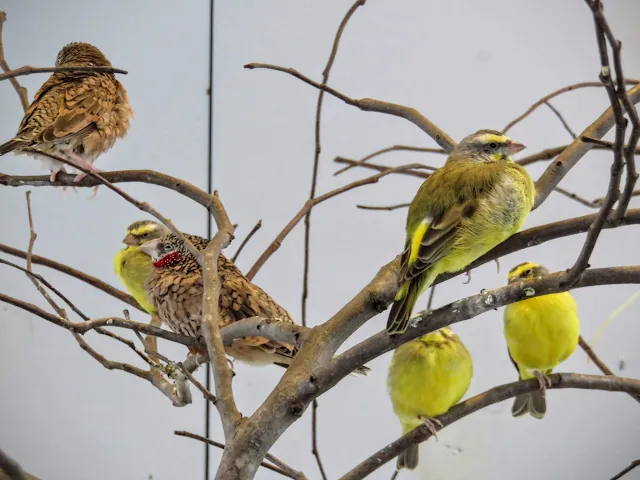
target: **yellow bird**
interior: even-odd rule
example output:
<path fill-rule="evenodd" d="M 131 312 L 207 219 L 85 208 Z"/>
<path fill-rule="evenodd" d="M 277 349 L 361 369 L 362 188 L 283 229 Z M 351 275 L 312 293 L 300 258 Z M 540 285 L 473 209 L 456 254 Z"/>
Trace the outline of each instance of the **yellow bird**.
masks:
<path fill-rule="evenodd" d="M 473 365 L 471 356 L 457 335 L 448 326 L 415 339 L 402 345 L 395 350 L 389 369 L 387 384 L 394 411 L 401 423 L 403 435 L 424 423 L 435 436 L 435 424 L 442 426 L 438 420 L 433 418 L 446 412 L 461 399 L 469 387 L 473 373 Z M 398 456 L 397 468 L 414 469 L 418 463 L 418 445 L 413 445 Z"/>
<path fill-rule="evenodd" d="M 524 222 L 534 203 L 534 184 L 524 168 L 512 161 L 511 156 L 526 147 L 493 130 L 481 130 L 464 138 L 453 150 L 444 165 L 425 180 L 412 201 L 407 215 L 405 248 L 403 252 L 398 280 L 399 288 L 388 317 L 387 332 L 391 335 L 403 333 L 407 329 L 414 306 L 421 293 L 433 283 L 440 273 L 462 271 L 472 262 L 518 231 Z"/>
<path fill-rule="evenodd" d="M 126 235 L 122 242 L 128 246 L 118 252 L 114 259 L 114 266 L 115 272 L 129 292 L 148 313 L 152 315 L 156 312 L 148 299 L 144 284 L 149 274 L 153 269 L 151 257 L 139 248 L 143 243 L 166 235 L 170 232 L 165 226 L 153 221 L 146 220 L 132 223 L 127 229 Z"/>
<path fill-rule="evenodd" d="M 542 419 L 546 412 L 545 389 L 549 381 L 547 377 L 557 365 L 568 358 L 576 349 L 580 332 L 580 324 L 576 304 L 570 292 L 565 292 L 536 297 L 520 301 L 507 306 L 504 315 L 504 332 L 511 360 L 518 371 L 520 380 L 535 378 L 540 382 L 540 390 L 524 394 L 516 397 L 512 407 L 512 416 L 517 417 L 529 412 L 533 418 Z M 527 262 L 516 266 L 508 274 L 508 283 L 533 280 L 549 273 L 549 269 L 534 263 Z"/>

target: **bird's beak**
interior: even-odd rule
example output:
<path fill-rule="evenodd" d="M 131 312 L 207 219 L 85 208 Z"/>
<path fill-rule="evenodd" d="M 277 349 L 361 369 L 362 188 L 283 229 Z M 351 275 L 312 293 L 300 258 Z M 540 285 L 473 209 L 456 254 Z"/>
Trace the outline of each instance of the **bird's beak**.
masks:
<path fill-rule="evenodd" d="M 160 239 L 155 239 L 141 245 L 139 248 L 144 252 L 150 256 L 155 260 L 157 259 L 158 253 L 158 249 L 157 247 Z"/>
<path fill-rule="evenodd" d="M 517 142 L 511 141 L 507 146 L 507 153 L 510 155 L 517 153 L 526 148 L 523 144 Z"/>
<path fill-rule="evenodd" d="M 132 246 L 137 245 L 138 243 L 137 239 L 131 234 L 128 234 L 122 241 L 124 244 Z"/>

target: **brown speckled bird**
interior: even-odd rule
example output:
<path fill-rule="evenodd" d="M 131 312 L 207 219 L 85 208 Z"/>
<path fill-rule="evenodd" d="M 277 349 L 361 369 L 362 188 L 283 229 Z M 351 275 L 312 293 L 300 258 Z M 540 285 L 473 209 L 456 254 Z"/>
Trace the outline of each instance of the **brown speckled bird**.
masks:
<path fill-rule="evenodd" d="M 98 156 L 110 149 L 117 139 L 126 136 L 133 113 L 129 104 L 126 90 L 112 73 L 86 72 L 55 72 L 43 85 L 36 94 L 22 121 L 14 138 L 0 146 L 0 156 L 10 152 L 20 153 L 21 148 L 32 147 L 67 158 L 70 162 L 90 170 L 98 171 L 93 165 Z M 55 67 L 84 66 L 112 66 L 106 57 L 94 46 L 84 43 L 69 43 L 59 52 Z M 86 174 L 70 166 L 41 155 L 27 154 L 41 161 L 51 172 L 51 181 L 55 181 L 57 173 L 61 170 L 77 174 L 74 183 L 82 180 Z"/>
<path fill-rule="evenodd" d="M 145 282 L 145 287 L 151 303 L 164 323 L 175 332 L 194 337 L 200 336 L 203 296 L 203 279 L 201 267 L 182 241 L 172 234 L 141 244 L 140 249 L 152 256 L 154 269 Z M 220 328 L 242 319 L 257 316 L 272 318 L 289 323 L 295 323 L 290 314 L 278 304 L 262 289 L 247 279 L 231 261 L 221 254 L 218 260 L 218 272 L 221 283 L 219 304 Z M 263 337 L 245 337 L 235 341 L 226 348 L 227 353 L 237 359 L 250 364 L 274 364 L 285 367 L 289 365 L 296 352 L 296 346 L 273 341 Z M 193 235 L 184 235 L 199 250 L 204 250 L 209 240 Z M 361 367 L 355 374 L 367 374 L 369 367 Z"/>

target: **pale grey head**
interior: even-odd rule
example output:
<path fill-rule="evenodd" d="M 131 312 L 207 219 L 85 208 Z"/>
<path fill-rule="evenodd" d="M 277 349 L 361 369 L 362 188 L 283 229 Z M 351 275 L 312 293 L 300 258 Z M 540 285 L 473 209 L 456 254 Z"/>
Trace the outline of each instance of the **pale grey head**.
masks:
<path fill-rule="evenodd" d="M 454 160 L 469 159 L 484 162 L 490 162 L 510 159 L 510 156 L 524 149 L 526 146 L 512 140 L 501 132 L 493 130 L 484 129 L 476 132 L 462 139 L 456 146 L 451 153 L 449 159 Z"/>

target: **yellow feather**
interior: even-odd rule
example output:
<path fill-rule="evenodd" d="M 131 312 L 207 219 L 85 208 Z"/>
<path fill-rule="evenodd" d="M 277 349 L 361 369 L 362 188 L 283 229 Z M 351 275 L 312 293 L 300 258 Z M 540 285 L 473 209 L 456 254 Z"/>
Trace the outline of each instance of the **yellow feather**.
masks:
<path fill-rule="evenodd" d="M 429 226 L 429 222 L 424 221 L 420 223 L 413 233 L 411 241 L 411 247 L 408 263 L 410 265 L 414 263 L 418 257 L 419 249 L 424 236 Z"/>
<path fill-rule="evenodd" d="M 445 413 L 463 397 L 469 387 L 473 372 L 473 368 L 471 356 L 459 338 L 447 327 L 408 342 L 395 350 L 389 369 L 387 385 L 394 411 L 402 426 L 403 434 L 422 424 L 420 417 L 433 417 Z"/>
<path fill-rule="evenodd" d="M 149 314 L 154 314 L 154 307 L 150 304 L 144 287 L 144 283 L 152 268 L 152 262 L 150 256 L 140 250 L 138 246 L 130 246 L 120 250 L 114 259 L 114 270 L 128 291 Z"/>

